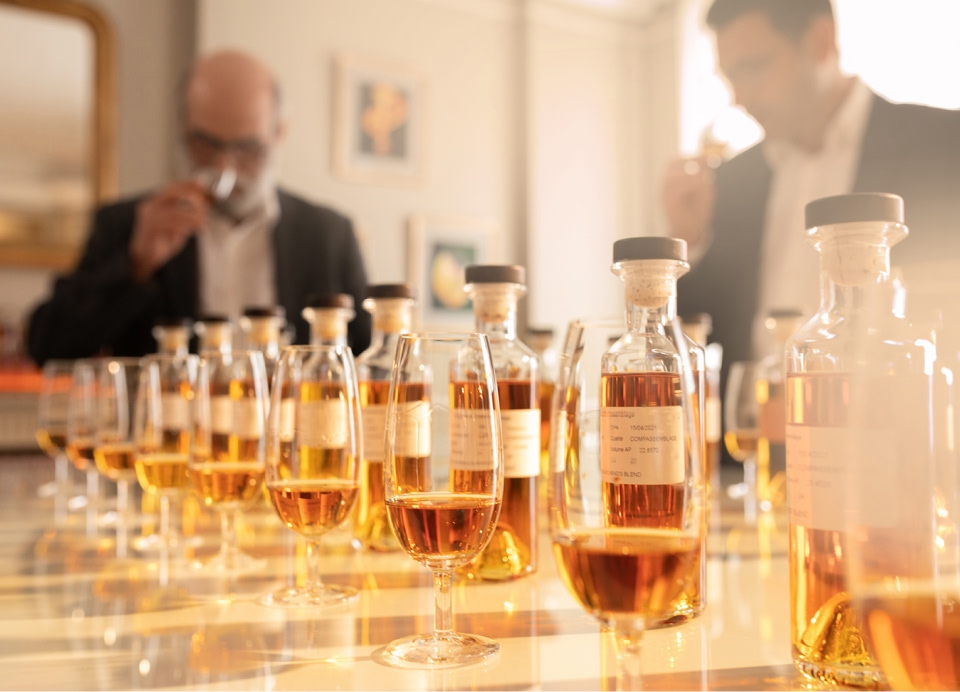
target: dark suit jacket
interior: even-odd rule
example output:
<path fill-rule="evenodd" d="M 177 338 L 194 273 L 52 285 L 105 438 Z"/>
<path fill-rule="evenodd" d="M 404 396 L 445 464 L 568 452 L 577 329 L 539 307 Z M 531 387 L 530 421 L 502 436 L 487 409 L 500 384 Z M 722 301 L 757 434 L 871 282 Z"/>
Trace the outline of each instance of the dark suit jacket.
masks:
<path fill-rule="evenodd" d="M 893 264 L 935 259 L 960 259 L 960 112 L 913 105 L 895 104 L 875 96 L 865 133 L 853 191 L 892 192 L 904 197 L 906 222 L 911 234 L 892 249 Z M 713 319 L 713 339 L 724 347 L 724 365 L 751 357 L 751 329 L 758 302 L 758 288 L 763 230 L 772 175 L 759 144 L 721 165 L 716 172 L 716 198 L 712 243 L 698 264 L 678 284 L 680 313 L 709 312 Z M 803 233 L 805 228 L 783 229 L 784 233 Z"/>
<path fill-rule="evenodd" d="M 73 273 L 57 279 L 52 297 L 35 309 L 28 323 L 27 345 L 30 356 L 39 364 L 51 358 L 79 358 L 104 353 L 126 356 L 141 356 L 157 349 L 150 330 L 160 317 L 197 317 L 199 300 L 197 244 L 194 238 L 144 285 L 132 279 L 129 249 L 138 199 L 131 199 L 98 209 L 84 254 Z M 280 216 L 274 231 L 278 303 L 286 309 L 287 319 L 296 325 L 296 343 L 309 342 L 309 327 L 300 314 L 308 296 L 313 293 L 349 293 L 355 297 L 357 317 L 349 326 L 348 339 L 356 355 L 370 343 L 371 316 L 360 308 L 367 282 L 361 254 L 350 220 L 328 208 L 315 205 L 283 191 L 278 191 Z"/>

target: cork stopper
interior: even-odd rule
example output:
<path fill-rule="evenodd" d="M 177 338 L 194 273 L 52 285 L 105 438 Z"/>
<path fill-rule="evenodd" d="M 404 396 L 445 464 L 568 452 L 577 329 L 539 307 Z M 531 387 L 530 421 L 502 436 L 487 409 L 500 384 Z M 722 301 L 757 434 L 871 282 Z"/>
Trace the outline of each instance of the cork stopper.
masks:
<path fill-rule="evenodd" d="M 889 274 L 889 252 L 891 247 L 907 236 L 908 230 L 904 223 L 903 200 L 899 196 L 885 193 L 854 193 L 816 199 L 805 206 L 805 217 L 808 239 L 821 254 L 821 269 L 837 285 L 854 286 L 867 284 Z"/>
<path fill-rule="evenodd" d="M 517 300 L 526 293 L 525 268 L 518 265 L 469 265 L 465 271 L 465 290 L 474 301 L 474 315 L 479 321 L 487 323 L 501 323 L 515 318 Z"/>
<path fill-rule="evenodd" d="M 164 317 L 157 320 L 151 332 L 157 343 L 159 353 L 174 354 L 180 354 L 187 353 L 189 349 L 189 342 L 192 325 L 192 319 L 183 317 Z"/>
<path fill-rule="evenodd" d="M 225 315 L 211 315 L 199 316 L 194 325 L 194 332 L 199 340 L 199 350 L 202 352 L 210 350 L 221 351 L 227 351 L 232 347 L 233 325 Z"/>
<path fill-rule="evenodd" d="M 410 332 L 412 312 L 415 303 L 416 289 L 410 284 L 380 284 L 367 286 L 367 297 L 363 302 L 362 307 L 372 315 L 372 326 L 374 330 L 386 334 L 398 334 Z"/>
<path fill-rule="evenodd" d="M 244 309 L 243 314 L 239 320 L 239 325 L 246 335 L 249 342 L 256 345 L 262 345 L 279 342 L 280 332 L 285 324 L 285 309 L 281 306 L 252 306 Z"/>
<path fill-rule="evenodd" d="M 625 298 L 628 304 L 637 307 L 650 309 L 663 307 L 677 295 L 677 279 L 689 270 L 686 241 L 664 237 L 647 236 L 621 239 L 614 242 L 612 271 L 625 282 Z"/>

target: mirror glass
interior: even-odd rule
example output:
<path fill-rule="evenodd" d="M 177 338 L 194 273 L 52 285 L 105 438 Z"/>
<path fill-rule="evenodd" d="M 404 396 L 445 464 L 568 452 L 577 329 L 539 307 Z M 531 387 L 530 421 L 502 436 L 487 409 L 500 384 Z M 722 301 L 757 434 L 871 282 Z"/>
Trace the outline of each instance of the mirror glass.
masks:
<path fill-rule="evenodd" d="M 37 9 L 22 1 L 23 7 L 0 2 L 0 92 L 3 96 L 3 106 L 0 110 L 0 264 L 64 269 L 72 265 L 84 237 L 89 211 L 100 195 L 97 148 L 97 36 L 90 23 L 80 18 Z"/>

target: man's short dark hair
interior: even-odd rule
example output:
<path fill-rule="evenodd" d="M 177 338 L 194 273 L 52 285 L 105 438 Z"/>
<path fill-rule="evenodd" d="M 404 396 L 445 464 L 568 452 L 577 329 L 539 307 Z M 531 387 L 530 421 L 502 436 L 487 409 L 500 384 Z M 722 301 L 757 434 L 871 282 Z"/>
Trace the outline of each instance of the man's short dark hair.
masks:
<path fill-rule="evenodd" d="M 706 14 L 706 25 L 716 32 L 747 12 L 760 11 L 766 13 L 773 27 L 795 42 L 801 38 L 817 16 L 826 15 L 833 18 L 833 11 L 830 0 L 716 0 Z"/>

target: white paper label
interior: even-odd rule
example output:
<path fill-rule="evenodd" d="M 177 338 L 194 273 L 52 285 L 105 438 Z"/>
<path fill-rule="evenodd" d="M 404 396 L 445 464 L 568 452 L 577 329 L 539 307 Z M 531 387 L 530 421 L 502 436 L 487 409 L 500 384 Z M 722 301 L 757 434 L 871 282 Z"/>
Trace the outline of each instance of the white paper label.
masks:
<path fill-rule="evenodd" d="M 513 409 L 501 411 L 501 425 L 504 454 L 504 476 L 508 478 L 524 478 L 538 476 L 540 472 L 540 409 Z"/>
<path fill-rule="evenodd" d="M 722 436 L 722 411 L 721 398 L 714 396 L 705 398 L 705 438 L 708 443 L 720 442 Z"/>
<path fill-rule="evenodd" d="M 233 410 L 232 401 L 229 396 L 215 396 L 210 398 L 210 427 L 212 432 L 222 434 L 230 434 L 234 432 L 233 423 Z"/>
<path fill-rule="evenodd" d="M 494 469 L 495 461 L 493 445 L 492 422 L 488 410 L 456 409 L 451 411 L 450 424 L 450 468 L 459 470 L 486 471 Z"/>
<path fill-rule="evenodd" d="M 859 430 L 849 428 L 794 425 L 786 425 L 787 494 L 790 523 L 810 529 L 840 531 L 847 529 L 844 513 L 856 504 L 858 513 L 857 524 L 873 528 L 889 528 L 897 525 L 899 520 L 898 504 L 897 440 L 894 432 L 879 429 Z"/>
<path fill-rule="evenodd" d="M 385 439 L 386 405 L 372 404 L 361 409 L 363 432 L 363 450 L 365 458 L 369 461 L 385 461 Z"/>
<path fill-rule="evenodd" d="M 431 404 L 426 401 L 416 401 L 397 404 L 396 417 L 396 428 L 394 450 L 394 456 L 418 458 L 430 456 L 432 448 L 431 443 Z"/>
<path fill-rule="evenodd" d="M 297 429 L 299 446 L 304 447 L 330 449 L 346 447 L 349 439 L 349 432 L 346 402 L 341 399 L 328 399 L 314 401 L 300 402 L 298 413 Z"/>
<path fill-rule="evenodd" d="M 685 480 L 683 414 L 681 406 L 659 406 L 655 407 L 602 407 L 600 414 L 601 471 L 604 482 L 638 485 L 680 484 Z"/>
<path fill-rule="evenodd" d="M 294 439 L 295 431 L 296 402 L 293 399 L 287 398 L 281 400 L 279 414 L 279 432 L 281 441 L 286 442 L 290 442 Z"/>
<path fill-rule="evenodd" d="M 567 427 L 567 416 L 566 411 L 561 410 L 553 413 L 553 420 L 551 428 L 551 438 L 549 451 L 550 457 L 549 465 L 552 472 L 563 472 L 565 468 L 565 464 L 566 452 L 568 447 L 567 436 L 568 432 Z M 575 440 L 570 444 L 577 444 Z"/>
<path fill-rule="evenodd" d="M 185 430 L 189 428 L 190 420 L 190 413 L 189 402 L 176 393 L 163 393 L 161 396 L 161 413 L 163 422 L 162 427 L 168 430 Z"/>
<path fill-rule="evenodd" d="M 232 432 L 239 437 L 247 439 L 253 439 L 262 437 L 264 433 L 263 414 L 261 407 L 255 399 L 245 398 L 233 401 L 233 411 Z"/>

